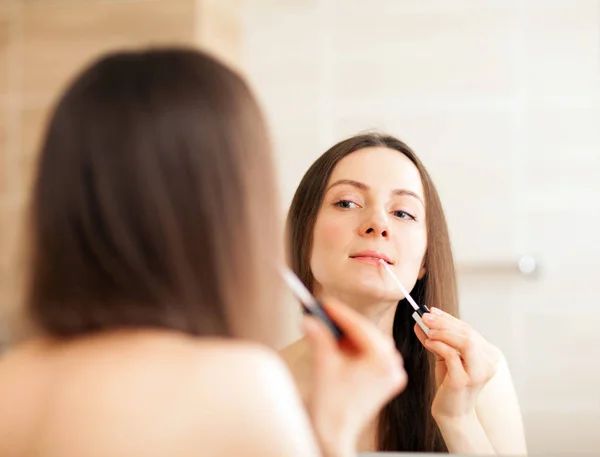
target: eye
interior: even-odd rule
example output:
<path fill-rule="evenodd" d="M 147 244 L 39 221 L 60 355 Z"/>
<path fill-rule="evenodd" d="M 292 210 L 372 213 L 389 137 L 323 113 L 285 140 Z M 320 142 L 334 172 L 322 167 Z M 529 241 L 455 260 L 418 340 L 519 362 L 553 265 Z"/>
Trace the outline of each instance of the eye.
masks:
<path fill-rule="evenodd" d="M 347 200 L 340 200 L 335 203 L 334 202 L 334 206 L 337 206 L 341 208 L 346 209 L 358 208 L 358 205 L 355 203 L 351 201 Z"/>
<path fill-rule="evenodd" d="M 400 210 L 393 212 L 394 216 L 395 216 L 401 219 L 414 220 L 416 220 L 416 218 L 410 214 L 404 211 Z"/>

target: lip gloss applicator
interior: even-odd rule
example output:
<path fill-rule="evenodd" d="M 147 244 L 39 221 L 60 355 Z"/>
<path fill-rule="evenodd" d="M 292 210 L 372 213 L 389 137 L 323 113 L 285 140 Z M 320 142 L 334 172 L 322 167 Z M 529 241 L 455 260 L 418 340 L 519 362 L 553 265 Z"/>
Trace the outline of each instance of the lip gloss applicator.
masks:
<path fill-rule="evenodd" d="M 426 305 L 419 306 L 414 300 L 391 269 L 387 263 L 383 259 L 379 259 L 379 263 L 384 267 L 386 271 L 389 275 L 394 281 L 404 296 L 414 309 L 415 311 L 412 315 L 413 318 L 424 332 L 427 336 L 429 333 L 429 329 L 422 320 L 422 316 L 426 313 L 430 312 Z"/>
<path fill-rule="evenodd" d="M 284 268 L 281 272 L 284 279 L 297 299 L 302 303 L 304 314 L 309 314 L 316 317 L 330 329 L 336 339 L 339 340 L 343 337 L 343 331 L 332 321 L 323 308 L 321 303 L 315 298 L 294 272 L 287 268 Z"/>

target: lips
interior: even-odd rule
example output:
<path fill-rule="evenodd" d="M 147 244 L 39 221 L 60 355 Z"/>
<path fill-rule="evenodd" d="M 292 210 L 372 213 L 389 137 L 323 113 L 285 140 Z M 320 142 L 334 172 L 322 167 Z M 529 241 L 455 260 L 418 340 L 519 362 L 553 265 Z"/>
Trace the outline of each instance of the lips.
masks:
<path fill-rule="evenodd" d="M 386 255 L 378 251 L 368 250 L 370 251 L 362 251 L 351 255 L 350 258 L 357 259 L 374 259 L 377 263 L 381 259 L 387 263 L 393 266 L 393 263 L 390 258 Z"/>

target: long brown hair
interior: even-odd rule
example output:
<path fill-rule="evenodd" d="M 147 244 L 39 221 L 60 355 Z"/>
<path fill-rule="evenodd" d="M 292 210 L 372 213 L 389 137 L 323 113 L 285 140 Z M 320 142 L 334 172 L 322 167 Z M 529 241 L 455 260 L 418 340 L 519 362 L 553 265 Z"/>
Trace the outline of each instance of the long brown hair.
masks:
<path fill-rule="evenodd" d="M 418 280 L 411 294 L 416 301 L 429 307 L 436 306 L 456 316 L 458 311 L 457 291 L 451 246 L 446 221 L 437 191 L 426 169 L 414 152 L 405 144 L 392 136 L 375 133 L 353 136 L 333 146 L 315 161 L 304 176 L 294 196 L 288 215 L 287 226 L 291 267 L 312 290 L 314 279 L 310 267 L 310 258 L 315 224 L 327 184 L 337 163 L 352 152 L 369 147 L 385 147 L 402 153 L 412 161 L 420 173 L 425 193 L 428 247 L 425 256 L 426 273 L 422 279 Z M 397 307 L 394 320 L 393 333 L 397 348 L 401 352 L 409 379 L 407 389 L 388 404 L 380 414 L 378 428 L 378 451 L 401 451 L 448 452 L 442 436 L 431 414 L 431 406 L 435 393 L 434 358 L 421 344 L 413 332 L 412 307 L 402 299 Z"/>
<path fill-rule="evenodd" d="M 176 330 L 193 335 L 236 336 L 268 341 L 269 335 L 264 327 L 277 309 L 275 264 L 279 259 L 276 193 L 270 148 L 261 112 L 247 85 L 240 76 L 210 56 L 193 49 L 163 48 L 114 52 L 102 57 L 78 75 L 59 100 L 47 129 L 40 154 L 31 207 L 30 266 L 25 308 L 25 316 L 36 332 L 60 338 L 113 329 L 148 327 Z"/>

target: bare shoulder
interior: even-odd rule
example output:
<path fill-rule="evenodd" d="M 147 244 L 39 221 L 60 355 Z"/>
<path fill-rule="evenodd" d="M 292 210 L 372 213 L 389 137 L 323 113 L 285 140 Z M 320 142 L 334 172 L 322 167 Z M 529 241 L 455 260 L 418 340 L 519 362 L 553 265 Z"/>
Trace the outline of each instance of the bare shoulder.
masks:
<path fill-rule="evenodd" d="M 213 430 L 200 441 L 205 446 L 210 436 L 219 436 L 218 429 L 227 430 L 227 439 L 219 441 L 218 445 L 223 455 L 235 455 L 241 452 L 245 455 L 276 456 L 318 455 L 318 451 L 307 416 L 302 405 L 299 393 L 295 386 L 292 376 L 280 356 L 274 351 L 258 345 L 249 343 L 229 342 L 200 349 L 194 377 L 201 388 L 190 387 L 190 391 L 203 392 L 197 398 L 197 411 L 212 410 L 209 424 L 205 424 L 206 430 Z M 244 438 L 242 444 L 232 437 Z M 208 372 L 213 373 L 209 381 L 206 376 Z"/>
<path fill-rule="evenodd" d="M 194 373 L 200 383 L 213 382 L 221 386 L 231 387 L 236 386 L 242 386 L 241 393 L 247 392 L 249 388 L 260 389 L 267 384 L 278 385 L 282 388 L 288 389 L 291 397 L 298 396 L 294 389 L 292 377 L 282 357 L 275 351 L 258 344 L 246 342 L 222 341 L 217 343 L 213 342 L 209 344 L 199 343 L 193 352 L 189 352 L 190 361 L 195 368 Z M 213 373 L 209 381 L 206 376 L 207 372 Z M 245 380 L 241 384 L 239 380 Z"/>
<path fill-rule="evenodd" d="M 204 363 L 210 363 L 216 359 L 222 359 L 223 357 L 243 363 L 247 361 L 254 363 L 258 362 L 267 366 L 283 368 L 281 357 L 278 356 L 277 352 L 267 347 L 260 344 L 246 341 L 226 340 L 212 340 L 208 341 L 200 341 L 195 345 L 194 350 Z"/>
<path fill-rule="evenodd" d="M 13 439 L 13 446 L 43 439 L 47 449 L 58 450 L 56 455 L 71 456 L 88 454 L 89 443 L 96 443 L 93 455 L 208 455 L 217 457 L 234 455 L 291 457 L 318 455 L 317 446 L 308 420 L 288 369 L 276 352 L 256 344 L 223 340 L 202 340 L 151 334 L 147 336 L 104 338 L 82 342 L 48 351 L 15 353 L 12 362 L 6 357 L 0 368 L 23 366 L 23 370 L 12 370 L 14 379 L 3 387 L 9 391 L 18 392 L 18 387 L 28 382 L 26 401 L 12 409 L 27 412 L 20 415 L 18 423 L 18 439 Z M 0 436 L 4 436 L 16 426 L 0 413 Z M 42 403 L 51 414 L 42 415 L 39 408 Z M 53 421 L 44 421 L 45 416 L 54 417 Z"/>
<path fill-rule="evenodd" d="M 191 356 L 194 360 L 189 360 L 195 368 L 194 373 L 198 383 L 211 388 L 203 392 L 212 392 L 209 396 L 214 397 L 214 392 L 222 392 L 227 391 L 229 399 L 233 395 L 248 397 L 248 401 L 244 400 L 245 405 L 260 403 L 263 408 L 274 402 L 280 406 L 287 403 L 290 408 L 299 405 L 299 394 L 295 386 L 292 374 L 281 355 L 269 348 L 254 343 L 233 341 L 207 345 L 199 344 L 198 351 Z M 206 373 L 212 373 L 209 378 Z"/>

